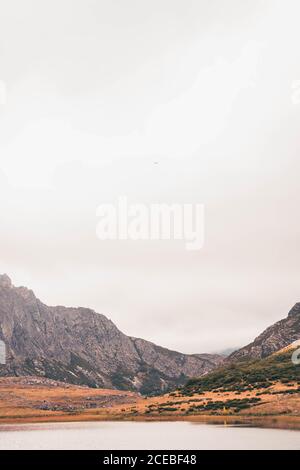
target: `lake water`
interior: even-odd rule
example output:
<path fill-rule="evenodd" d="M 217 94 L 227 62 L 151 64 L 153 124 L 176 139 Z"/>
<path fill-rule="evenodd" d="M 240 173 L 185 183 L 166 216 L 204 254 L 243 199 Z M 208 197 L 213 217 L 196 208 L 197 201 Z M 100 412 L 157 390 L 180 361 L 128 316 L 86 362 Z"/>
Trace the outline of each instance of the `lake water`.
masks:
<path fill-rule="evenodd" d="M 88 422 L 83 423 L 58 423 L 15 425 L 0 425 L 0 450 L 18 449 L 51 450 L 62 449 L 99 450 L 104 449 L 109 450 L 144 449 L 148 450 L 163 449 L 173 450 L 180 449 L 285 449 L 300 449 L 300 431 L 234 426 L 210 425 L 200 423 L 180 422 Z"/>

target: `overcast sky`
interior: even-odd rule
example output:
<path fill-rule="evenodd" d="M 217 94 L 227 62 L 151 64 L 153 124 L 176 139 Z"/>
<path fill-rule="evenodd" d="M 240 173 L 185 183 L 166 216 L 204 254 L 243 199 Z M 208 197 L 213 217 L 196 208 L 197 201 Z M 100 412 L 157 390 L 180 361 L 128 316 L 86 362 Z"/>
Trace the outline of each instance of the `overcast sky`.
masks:
<path fill-rule="evenodd" d="M 44 303 L 90 307 L 109 316 L 124 333 L 151 340 L 163 346 L 190 353 L 215 351 L 245 344 L 269 325 L 285 316 L 294 303 L 300 300 L 299 136 L 300 112 L 300 55 L 299 0 L 60 0 L 0 0 L 0 272 L 7 272 L 16 285 L 28 285 Z M 183 242 L 103 242 L 96 238 L 96 207 L 103 202 L 115 202 L 121 194 L 134 203 L 203 203 L 206 209 L 206 243 L 201 251 L 186 251 Z"/>

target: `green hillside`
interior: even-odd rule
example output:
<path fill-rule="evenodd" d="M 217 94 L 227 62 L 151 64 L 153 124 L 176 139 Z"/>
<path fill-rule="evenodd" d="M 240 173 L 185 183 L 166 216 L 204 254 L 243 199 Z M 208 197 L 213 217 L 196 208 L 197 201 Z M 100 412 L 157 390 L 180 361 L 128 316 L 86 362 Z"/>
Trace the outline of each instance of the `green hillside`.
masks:
<path fill-rule="evenodd" d="M 244 391 L 264 388 L 268 388 L 276 383 L 280 382 L 288 385 L 298 383 L 300 386 L 300 365 L 294 365 L 291 359 L 292 351 L 288 351 L 279 354 L 275 354 L 267 358 L 258 360 L 254 360 L 232 364 L 218 369 L 202 377 L 189 380 L 185 386 L 180 391 L 182 395 L 191 395 L 198 393 L 217 390 L 222 391 Z M 295 394 L 295 389 L 290 391 Z"/>

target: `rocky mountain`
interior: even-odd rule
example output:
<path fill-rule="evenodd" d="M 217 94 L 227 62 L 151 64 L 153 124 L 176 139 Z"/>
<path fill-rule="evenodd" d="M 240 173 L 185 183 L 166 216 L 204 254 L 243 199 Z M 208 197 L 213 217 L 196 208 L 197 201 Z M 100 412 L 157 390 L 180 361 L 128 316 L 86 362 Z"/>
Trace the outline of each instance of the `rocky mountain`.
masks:
<path fill-rule="evenodd" d="M 300 338 L 300 303 L 296 303 L 294 307 L 290 311 L 287 317 L 281 320 L 269 327 L 262 333 L 251 343 L 244 347 L 232 353 L 225 361 L 233 362 L 251 359 L 264 358 L 296 341 Z"/>
<path fill-rule="evenodd" d="M 14 287 L 8 275 L 0 275 L 0 338 L 6 345 L 6 365 L 0 365 L 0 376 L 40 376 L 73 384 L 138 391 L 144 394 L 153 394 L 172 389 L 184 383 L 190 377 L 203 375 L 222 362 L 223 356 L 204 354 L 188 355 L 166 349 L 144 340 L 126 336 L 105 316 L 87 308 L 68 308 L 61 306 L 49 307 L 36 298 L 32 291 L 24 287 Z"/>

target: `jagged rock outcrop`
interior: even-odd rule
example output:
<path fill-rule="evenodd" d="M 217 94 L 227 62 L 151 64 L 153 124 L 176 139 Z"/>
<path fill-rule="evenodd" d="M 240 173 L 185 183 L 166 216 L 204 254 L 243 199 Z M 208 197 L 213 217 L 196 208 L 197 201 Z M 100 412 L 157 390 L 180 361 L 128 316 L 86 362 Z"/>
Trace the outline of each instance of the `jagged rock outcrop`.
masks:
<path fill-rule="evenodd" d="M 288 315 L 285 319 L 281 320 L 269 327 L 251 343 L 244 347 L 232 353 L 226 360 L 226 362 L 233 362 L 250 359 L 264 358 L 296 341 L 300 339 L 300 303 L 296 303 L 294 307 L 290 311 Z"/>
<path fill-rule="evenodd" d="M 138 391 L 151 394 L 169 390 L 183 384 L 189 377 L 200 376 L 210 371 L 223 360 L 222 356 L 201 354 L 187 355 L 165 349 L 145 340 L 129 337 L 124 334 L 105 316 L 87 308 L 67 308 L 62 306 L 52 307 L 47 306 L 37 299 L 32 291 L 24 287 L 14 287 L 7 275 L 1 275 L 0 280 L 0 339 L 6 343 L 6 366 L 0 365 L 0 376 L 40 376 L 73 384 Z"/>

